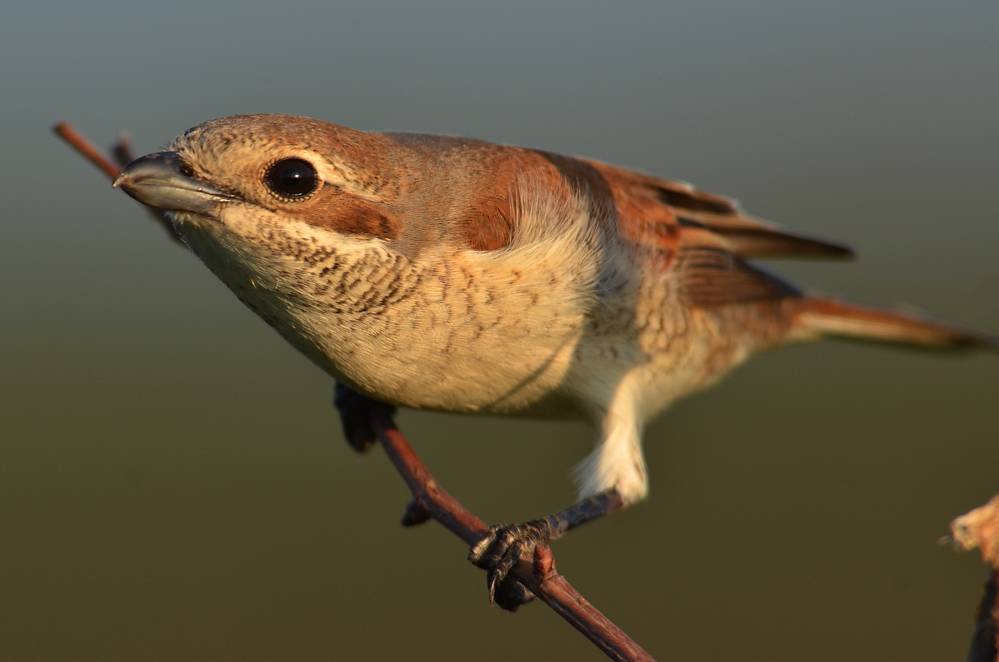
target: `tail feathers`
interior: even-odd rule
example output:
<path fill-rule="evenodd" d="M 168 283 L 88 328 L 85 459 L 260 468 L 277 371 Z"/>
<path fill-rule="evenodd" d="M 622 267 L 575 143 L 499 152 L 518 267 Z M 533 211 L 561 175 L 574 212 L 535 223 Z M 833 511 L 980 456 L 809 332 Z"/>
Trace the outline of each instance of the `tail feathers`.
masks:
<path fill-rule="evenodd" d="M 805 338 L 826 335 L 911 344 L 919 346 L 941 348 L 981 348 L 999 351 L 999 338 L 959 327 L 930 320 L 911 313 L 898 310 L 867 307 L 814 297 L 806 297 L 800 300 L 800 307 L 795 320 L 795 327 Z"/>

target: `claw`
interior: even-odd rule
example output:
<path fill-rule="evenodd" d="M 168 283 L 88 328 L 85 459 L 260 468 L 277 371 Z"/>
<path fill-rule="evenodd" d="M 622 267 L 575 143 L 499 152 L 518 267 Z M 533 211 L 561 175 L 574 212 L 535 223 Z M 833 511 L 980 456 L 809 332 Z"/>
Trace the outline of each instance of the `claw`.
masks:
<path fill-rule="evenodd" d="M 487 570 L 487 584 L 491 604 L 496 604 L 502 608 L 511 611 L 536 597 L 528 588 L 518 581 L 507 575 L 521 559 L 532 557 L 538 545 L 547 542 L 549 529 L 541 519 L 522 524 L 491 526 L 489 533 L 481 540 L 471 547 L 467 558 L 476 566 Z"/>
<path fill-rule="evenodd" d="M 532 520 L 521 524 L 492 526 L 485 536 L 470 548 L 468 559 L 475 565 L 486 570 L 490 602 L 511 611 L 536 597 L 527 587 L 512 577 L 507 576 L 521 558 L 533 558 L 535 576 L 547 577 L 554 567 L 550 551 L 544 546 L 569 530 L 603 515 L 621 509 L 626 504 L 617 489 L 612 489 L 584 499 L 564 510 L 542 519 Z M 534 558 L 539 547 L 545 548 L 545 553 Z"/>

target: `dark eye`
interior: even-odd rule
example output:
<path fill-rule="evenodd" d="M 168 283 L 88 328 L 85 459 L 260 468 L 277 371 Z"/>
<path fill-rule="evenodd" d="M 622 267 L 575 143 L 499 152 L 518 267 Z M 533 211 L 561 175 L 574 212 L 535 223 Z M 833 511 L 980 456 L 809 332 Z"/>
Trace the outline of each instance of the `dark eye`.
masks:
<path fill-rule="evenodd" d="M 319 181 L 316 170 L 311 164 L 304 160 L 296 158 L 291 158 L 278 161 L 269 167 L 264 177 L 265 182 L 272 192 L 281 198 L 290 199 L 303 199 L 316 190 Z"/>

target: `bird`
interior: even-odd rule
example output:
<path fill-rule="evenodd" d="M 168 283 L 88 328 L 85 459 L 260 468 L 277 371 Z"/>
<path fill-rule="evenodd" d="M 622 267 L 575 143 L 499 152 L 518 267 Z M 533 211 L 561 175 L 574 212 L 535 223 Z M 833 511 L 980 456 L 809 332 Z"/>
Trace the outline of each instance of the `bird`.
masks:
<path fill-rule="evenodd" d="M 534 418 L 583 419 L 595 430 L 594 451 L 575 469 L 580 499 L 562 512 L 525 523 L 496 526 L 468 552 L 472 562 L 486 569 L 490 599 L 510 610 L 534 597 L 508 574 L 516 561 L 576 526 L 644 499 L 649 485 L 641 442 L 645 425 L 681 397 L 710 386 L 752 355 L 788 344 L 839 336 L 944 348 L 998 348 L 992 337 L 899 310 L 856 305 L 808 292 L 750 262 L 754 258 L 851 258 L 848 246 L 799 234 L 745 214 L 735 201 L 680 183 L 588 159 L 458 137 L 412 133 L 364 132 L 318 120 L 288 115 L 260 114 L 217 118 L 187 130 L 162 151 L 143 156 L 123 167 L 113 184 L 144 204 L 165 211 L 182 240 L 238 298 L 344 388 L 342 392 L 414 409 Z"/>

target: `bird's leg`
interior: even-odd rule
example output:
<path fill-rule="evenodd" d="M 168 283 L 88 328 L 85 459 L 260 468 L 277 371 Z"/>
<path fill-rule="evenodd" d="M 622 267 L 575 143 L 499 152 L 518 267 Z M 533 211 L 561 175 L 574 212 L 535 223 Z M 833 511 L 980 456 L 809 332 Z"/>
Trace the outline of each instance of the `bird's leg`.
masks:
<path fill-rule="evenodd" d="M 536 548 L 557 538 L 577 526 L 624 507 L 624 500 L 616 489 L 611 489 L 581 500 L 565 509 L 547 517 L 518 524 L 492 526 L 487 535 L 470 549 L 468 557 L 475 565 L 486 570 L 490 601 L 511 612 L 535 597 L 531 591 L 508 575 L 520 558 L 533 558 Z M 334 403 L 339 411 L 346 441 L 358 452 L 367 452 L 377 440 L 370 423 L 370 407 L 377 402 L 338 382 L 335 385 Z M 425 521 L 426 517 L 410 523 Z"/>
<path fill-rule="evenodd" d="M 468 557 L 473 564 L 487 570 L 487 580 L 491 602 L 511 611 L 534 597 L 524 586 L 512 579 L 507 580 L 507 574 L 522 557 L 532 557 L 537 546 L 545 544 L 559 537 L 569 530 L 603 515 L 623 508 L 625 504 L 617 489 L 611 489 L 581 500 L 570 507 L 544 518 L 513 525 L 498 525 L 491 527 L 488 535 L 471 547 Z"/>
<path fill-rule="evenodd" d="M 335 387 L 334 404 L 339 412 L 346 440 L 354 450 L 360 453 L 368 451 L 377 440 L 374 431 L 371 427 L 369 411 L 370 406 L 374 401 L 360 394 L 337 381 Z"/>

